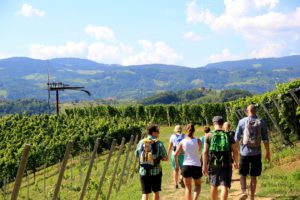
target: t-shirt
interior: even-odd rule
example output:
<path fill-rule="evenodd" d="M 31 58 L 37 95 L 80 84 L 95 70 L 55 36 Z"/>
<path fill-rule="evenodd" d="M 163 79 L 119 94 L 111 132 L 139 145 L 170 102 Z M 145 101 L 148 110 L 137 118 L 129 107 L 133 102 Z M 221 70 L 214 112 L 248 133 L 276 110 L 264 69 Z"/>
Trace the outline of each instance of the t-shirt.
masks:
<path fill-rule="evenodd" d="M 171 143 L 173 147 L 172 154 L 173 156 L 175 153 L 174 149 L 175 149 L 174 147 L 178 146 L 179 142 L 178 144 L 177 141 L 179 139 L 183 139 L 185 138 L 185 134 L 179 134 L 175 133 L 177 134 L 172 134 L 170 138 L 169 143 Z M 182 153 L 184 152 L 180 153 L 180 154 L 184 154 Z M 182 138 L 178 138 L 179 137 L 180 137 Z"/>
<path fill-rule="evenodd" d="M 199 151 L 198 138 L 188 139 L 186 138 L 181 141 L 182 147 L 184 151 L 184 159 L 183 164 L 184 166 L 188 165 L 193 166 L 197 166 L 201 167 L 200 157 L 199 155 Z"/>
<path fill-rule="evenodd" d="M 213 133 L 214 132 L 209 132 L 211 133 L 206 134 L 205 138 L 205 142 L 208 146 L 208 150 L 209 150 L 210 145 Z M 230 133 L 224 131 L 228 136 L 229 144 L 231 145 L 236 143 L 232 134 L 228 134 Z M 209 157 L 208 160 L 210 159 Z M 230 163 L 231 165 L 231 162 Z"/>
<path fill-rule="evenodd" d="M 163 158 L 165 158 L 167 156 L 167 152 L 165 148 L 163 143 L 161 141 L 157 141 L 156 147 L 158 148 L 158 156 L 160 160 Z M 151 169 L 150 170 L 149 175 L 152 176 L 158 175 L 158 174 L 162 173 L 162 169 L 161 164 L 159 164 L 157 165 Z M 144 139 L 140 140 L 137 146 L 136 151 L 136 156 L 139 157 L 140 153 L 141 145 L 145 144 L 144 143 Z M 139 169 L 139 173 L 141 176 L 145 176 L 147 172 L 147 171 L 144 167 L 140 166 Z M 149 136 L 146 138 L 154 140 L 155 139 L 153 136 Z"/>
<path fill-rule="evenodd" d="M 248 116 L 250 117 L 246 117 L 240 120 L 239 121 L 234 138 L 236 142 L 239 142 L 242 138 L 247 122 L 249 119 L 254 120 L 259 118 L 256 116 Z M 251 147 L 249 147 L 241 142 L 240 147 L 240 154 L 244 156 L 252 156 L 261 154 L 261 146 L 255 148 Z M 267 128 L 264 122 L 264 121 L 261 120 L 261 135 L 262 141 L 269 141 Z"/>

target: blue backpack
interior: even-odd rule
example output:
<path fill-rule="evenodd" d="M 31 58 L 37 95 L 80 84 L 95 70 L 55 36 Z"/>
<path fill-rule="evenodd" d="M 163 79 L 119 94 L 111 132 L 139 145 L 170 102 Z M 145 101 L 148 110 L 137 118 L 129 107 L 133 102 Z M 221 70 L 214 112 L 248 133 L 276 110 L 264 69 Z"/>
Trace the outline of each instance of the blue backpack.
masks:
<path fill-rule="evenodd" d="M 175 152 L 177 148 L 177 147 L 181 141 L 185 138 L 185 134 L 181 134 L 179 135 L 175 134 L 176 138 L 175 140 L 175 144 L 173 144 L 173 151 Z M 182 152 L 181 150 L 180 154 L 184 154 L 183 150 Z"/>

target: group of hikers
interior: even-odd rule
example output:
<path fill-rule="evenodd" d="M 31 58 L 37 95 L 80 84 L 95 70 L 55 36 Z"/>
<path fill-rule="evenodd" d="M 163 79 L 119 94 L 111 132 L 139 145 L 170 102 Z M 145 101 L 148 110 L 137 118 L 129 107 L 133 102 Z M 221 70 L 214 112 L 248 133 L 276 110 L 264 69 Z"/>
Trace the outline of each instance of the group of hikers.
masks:
<path fill-rule="evenodd" d="M 185 128 L 186 135 L 182 133 L 182 128 L 179 124 L 175 126 L 174 131 L 170 138 L 168 150 L 166 150 L 162 142 L 158 140 L 159 136 L 159 127 L 151 124 L 148 128 L 148 136 L 140 141 L 137 146 L 136 153 L 139 159 L 139 169 L 140 181 L 142 189 L 142 200 L 148 200 L 150 193 L 153 193 L 153 200 L 158 200 L 161 189 L 162 177 L 162 168 L 159 161 L 168 161 L 171 156 L 175 188 L 178 189 L 179 185 L 185 189 L 185 200 L 197 200 L 201 191 L 201 178 L 204 174 L 206 178 L 206 182 L 211 185 L 210 196 L 212 200 L 218 200 L 218 186 L 221 190 L 220 198 L 224 200 L 228 198 L 228 191 L 231 186 L 232 176 L 232 168 L 238 169 L 240 177 L 241 194 L 237 199 L 244 200 L 248 198 L 246 178 L 250 174 L 250 199 L 254 200 L 257 182 L 257 177 L 261 175 L 262 167 L 261 143 L 263 143 L 266 150 L 265 159 L 270 162 L 270 153 L 268 133 L 265 122 L 256 115 L 256 110 L 255 106 L 251 104 L 247 108 L 246 112 L 247 116 L 239 121 L 235 132 L 231 131 L 229 122 L 225 122 L 221 116 L 216 116 L 212 119 L 214 130 L 212 130 L 208 127 L 204 128 L 205 135 L 199 139 L 194 135 L 195 129 L 194 124 L 188 124 Z M 193 195 L 192 192 L 192 179 L 194 183 Z M 238 153 L 238 144 L 240 144 L 240 149 Z"/>

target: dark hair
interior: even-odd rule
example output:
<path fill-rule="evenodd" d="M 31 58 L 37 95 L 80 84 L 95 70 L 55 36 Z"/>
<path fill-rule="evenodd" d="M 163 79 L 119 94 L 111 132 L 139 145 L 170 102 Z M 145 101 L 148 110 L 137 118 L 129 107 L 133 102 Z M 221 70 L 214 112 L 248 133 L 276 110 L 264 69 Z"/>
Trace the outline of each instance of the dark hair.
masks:
<path fill-rule="evenodd" d="M 204 133 L 209 133 L 211 131 L 210 127 L 206 126 L 205 128 L 204 126 Z"/>
<path fill-rule="evenodd" d="M 157 132 L 159 129 L 157 125 L 153 124 L 151 125 L 150 125 L 147 127 L 148 135 L 152 135 L 153 132 Z"/>
<path fill-rule="evenodd" d="M 188 124 L 186 127 L 186 132 L 188 137 L 193 137 L 195 130 L 195 128 L 193 124 Z"/>

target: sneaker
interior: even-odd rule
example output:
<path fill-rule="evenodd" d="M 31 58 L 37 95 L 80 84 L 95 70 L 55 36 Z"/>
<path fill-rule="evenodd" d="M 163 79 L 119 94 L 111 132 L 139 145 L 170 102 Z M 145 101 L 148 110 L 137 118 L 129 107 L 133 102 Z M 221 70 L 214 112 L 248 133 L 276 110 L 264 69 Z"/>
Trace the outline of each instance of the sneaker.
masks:
<path fill-rule="evenodd" d="M 175 188 L 178 189 L 179 188 L 178 185 L 175 185 Z"/>
<path fill-rule="evenodd" d="M 239 199 L 240 200 L 246 200 L 248 197 L 249 196 L 245 193 L 241 194 L 241 195 Z"/>
<path fill-rule="evenodd" d="M 180 179 L 180 182 L 179 182 L 182 188 L 185 188 L 185 185 L 183 179 Z"/>

